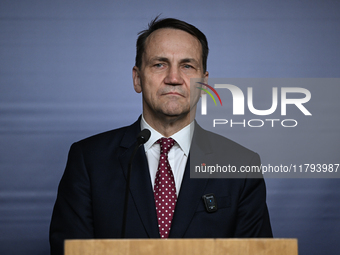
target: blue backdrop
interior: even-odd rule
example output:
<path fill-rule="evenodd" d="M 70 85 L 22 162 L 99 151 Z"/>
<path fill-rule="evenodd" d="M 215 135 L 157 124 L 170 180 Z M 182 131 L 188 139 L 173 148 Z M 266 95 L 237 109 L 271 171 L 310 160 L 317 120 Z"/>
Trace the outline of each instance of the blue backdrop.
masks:
<path fill-rule="evenodd" d="M 175 17 L 193 24 L 205 33 L 209 41 L 210 53 L 208 60 L 209 77 L 221 77 L 322 78 L 334 78 L 340 76 L 340 2 L 327 0 L 275 1 L 156 1 L 48 1 L 38 0 L 24 1 L 0 0 L 0 254 L 40 255 L 49 253 L 48 234 L 49 223 L 59 181 L 64 170 L 68 150 L 72 142 L 97 133 L 132 123 L 141 114 L 141 96 L 133 91 L 131 72 L 134 63 L 136 34 L 145 28 L 150 20 L 162 12 L 162 17 Z M 267 179 L 268 202 L 274 235 L 278 237 L 299 238 L 299 254 L 338 254 L 340 246 L 338 239 L 340 226 L 340 179 Z M 328 135 L 329 143 L 323 143 L 319 149 L 332 155 L 339 162 L 339 113 L 335 112 L 318 121 L 313 117 L 319 136 Z M 295 147 L 288 143 L 277 144 L 280 154 L 273 150 L 261 154 L 262 158 L 285 157 L 281 151 L 294 152 L 297 156 L 312 157 L 316 148 L 304 140 L 302 147 Z M 334 95 L 327 101 L 313 101 L 339 110 L 338 97 Z M 253 144 L 265 145 L 269 140 L 258 139 L 254 136 Z M 231 129 L 230 136 L 243 143 Z M 322 125 L 325 121 L 329 124 L 327 129 Z M 290 133 L 282 133 L 283 136 L 289 137 Z"/>

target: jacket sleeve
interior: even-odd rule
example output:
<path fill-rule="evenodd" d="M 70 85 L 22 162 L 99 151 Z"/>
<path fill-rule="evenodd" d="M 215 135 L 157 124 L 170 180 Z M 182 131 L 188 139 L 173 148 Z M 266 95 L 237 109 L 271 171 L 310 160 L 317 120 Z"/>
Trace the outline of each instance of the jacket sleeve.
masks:
<path fill-rule="evenodd" d="M 261 173 L 253 173 L 244 179 L 244 183 L 241 195 L 240 195 L 238 203 L 237 220 L 236 226 L 235 237 L 268 237 L 266 238 L 273 237 L 269 216 L 268 210 L 266 202 L 266 189 L 264 180 Z M 258 154 L 255 154 L 250 165 L 253 166 L 260 166 L 261 164 Z"/>
<path fill-rule="evenodd" d="M 76 143 L 71 146 L 65 171 L 59 185 L 57 197 L 52 216 L 50 227 L 50 241 L 51 255 L 64 255 L 64 240 L 77 238 L 85 239 L 94 237 L 93 222 L 91 203 L 91 189 L 90 180 L 82 152 L 80 146 Z"/>

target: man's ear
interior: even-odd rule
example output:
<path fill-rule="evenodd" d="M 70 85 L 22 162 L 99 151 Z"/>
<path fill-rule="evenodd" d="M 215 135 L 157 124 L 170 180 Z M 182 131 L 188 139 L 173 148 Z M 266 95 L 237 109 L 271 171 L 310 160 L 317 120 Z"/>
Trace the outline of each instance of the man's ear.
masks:
<path fill-rule="evenodd" d="M 210 72 L 206 71 L 203 77 L 203 83 L 208 84 L 208 81 L 209 73 Z M 206 92 L 202 90 L 201 91 L 201 96 L 204 94 L 206 94 Z M 207 87 L 203 85 L 202 86 L 203 89 L 207 89 Z"/>
<path fill-rule="evenodd" d="M 209 73 L 210 72 L 206 71 L 203 77 L 204 79 L 204 83 L 208 83 Z"/>
<path fill-rule="evenodd" d="M 141 79 L 139 72 L 139 71 L 138 67 L 134 66 L 132 71 L 133 79 L 134 89 L 137 93 L 141 93 L 142 92 Z"/>

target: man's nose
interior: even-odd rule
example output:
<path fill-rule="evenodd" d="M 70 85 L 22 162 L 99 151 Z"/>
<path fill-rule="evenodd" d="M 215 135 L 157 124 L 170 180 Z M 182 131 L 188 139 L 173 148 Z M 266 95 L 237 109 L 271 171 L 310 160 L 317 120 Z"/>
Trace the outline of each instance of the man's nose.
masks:
<path fill-rule="evenodd" d="M 169 85 L 179 85 L 183 84 L 184 81 L 182 77 L 181 71 L 176 67 L 172 67 L 168 69 L 167 77 L 166 75 L 165 79 L 165 83 Z"/>

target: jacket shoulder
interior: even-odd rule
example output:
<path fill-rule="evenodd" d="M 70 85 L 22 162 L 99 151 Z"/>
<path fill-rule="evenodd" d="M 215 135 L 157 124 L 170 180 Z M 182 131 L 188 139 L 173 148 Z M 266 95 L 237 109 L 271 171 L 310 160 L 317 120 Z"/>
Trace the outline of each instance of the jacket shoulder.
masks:
<path fill-rule="evenodd" d="M 131 146 L 136 140 L 137 135 L 140 130 L 139 119 L 136 122 L 130 125 L 111 130 L 94 135 L 86 138 L 74 143 L 73 146 L 79 146 L 85 149 L 86 148 L 94 149 L 99 148 L 103 149 L 109 147 L 120 145 L 127 147 Z"/>

